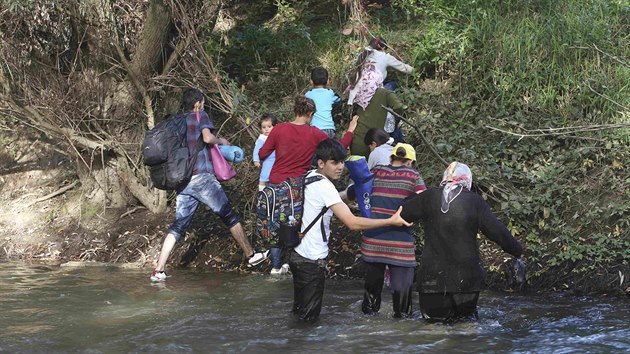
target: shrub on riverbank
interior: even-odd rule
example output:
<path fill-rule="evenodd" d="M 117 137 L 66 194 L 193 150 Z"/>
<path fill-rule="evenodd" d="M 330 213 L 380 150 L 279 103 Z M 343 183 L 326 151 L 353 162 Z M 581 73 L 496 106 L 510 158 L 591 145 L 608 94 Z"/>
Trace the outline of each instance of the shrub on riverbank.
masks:
<path fill-rule="evenodd" d="M 525 243 L 532 281 L 536 288 L 559 289 L 571 288 L 596 274 L 606 274 L 621 287 L 627 287 L 628 263 L 630 259 L 630 194 L 629 141 L 630 73 L 629 8 L 618 1 L 528 1 L 478 2 L 393 0 L 390 8 L 370 9 L 362 14 L 361 25 L 368 27 L 372 33 L 384 36 L 398 55 L 417 69 L 412 76 L 396 75 L 402 87 L 398 93 L 409 107 L 406 114 L 435 145 L 443 158 L 465 162 L 472 167 L 477 191 L 483 195 L 517 238 Z M 344 36 L 332 25 L 306 21 L 319 15 L 303 13 L 301 17 L 282 19 L 309 33 L 284 44 L 283 51 L 266 52 L 264 64 L 287 62 L 291 65 L 276 65 L 278 72 L 265 74 L 256 69 L 255 91 L 245 90 L 251 101 L 281 111 L 288 109 L 269 102 L 284 102 L 288 87 L 298 94 L 307 88 L 308 67 L 321 64 L 330 68 L 333 88 L 342 93 L 355 56 L 365 43 L 360 35 Z M 444 167 L 430 152 L 413 130 L 405 127 L 409 141 L 418 145 L 420 169 L 429 184 L 437 185 Z M 286 38 L 286 33 L 277 30 L 278 39 Z M 241 31 L 245 34 L 255 30 L 248 26 Z M 356 25 L 356 16 L 348 19 L 348 23 Z"/>

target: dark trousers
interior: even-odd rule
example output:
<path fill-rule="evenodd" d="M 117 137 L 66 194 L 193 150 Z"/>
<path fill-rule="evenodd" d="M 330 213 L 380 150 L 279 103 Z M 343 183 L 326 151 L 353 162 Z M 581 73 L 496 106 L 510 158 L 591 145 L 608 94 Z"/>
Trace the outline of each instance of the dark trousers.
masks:
<path fill-rule="evenodd" d="M 390 287 L 392 294 L 394 317 L 398 318 L 410 315 L 412 311 L 412 292 L 415 267 L 404 267 L 389 265 L 390 273 Z M 366 270 L 365 274 L 364 297 L 362 305 L 362 311 L 367 314 L 375 314 L 380 310 L 381 300 L 384 278 L 385 263 L 371 263 L 365 262 Z"/>
<path fill-rule="evenodd" d="M 294 251 L 291 251 L 289 265 L 293 276 L 294 292 L 294 296 L 293 313 L 298 315 L 299 319 L 305 321 L 313 321 L 317 320 L 321 311 L 323 295 L 324 291 L 326 270 L 324 260 L 312 261 L 301 256 Z"/>
<path fill-rule="evenodd" d="M 479 292 L 468 292 L 464 293 L 419 293 L 420 303 L 420 309 L 424 318 L 435 321 L 448 322 L 452 322 L 464 319 L 471 319 L 475 320 L 478 318 L 477 311 L 477 304 L 479 296 Z"/>

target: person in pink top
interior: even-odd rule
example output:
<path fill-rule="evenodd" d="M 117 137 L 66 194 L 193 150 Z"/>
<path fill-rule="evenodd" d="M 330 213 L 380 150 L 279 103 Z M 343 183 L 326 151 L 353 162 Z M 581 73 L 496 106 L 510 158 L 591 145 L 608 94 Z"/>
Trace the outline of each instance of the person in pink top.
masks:
<path fill-rule="evenodd" d="M 273 184 L 283 183 L 288 177 L 295 177 L 305 174 L 309 169 L 316 148 L 320 141 L 330 138 L 327 134 L 310 124 L 316 109 L 313 99 L 298 95 L 295 99 L 294 109 L 295 119 L 291 122 L 287 122 L 276 125 L 259 151 L 259 157 L 262 161 L 274 151 L 276 152 L 276 159 L 269 177 L 269 182 Z M 352 140 L 354 131 L 357 125 L 358 116 L 354 116 L 351 121 L 347 130 L 340 142 L 344 148 L 348 148 Z"/>

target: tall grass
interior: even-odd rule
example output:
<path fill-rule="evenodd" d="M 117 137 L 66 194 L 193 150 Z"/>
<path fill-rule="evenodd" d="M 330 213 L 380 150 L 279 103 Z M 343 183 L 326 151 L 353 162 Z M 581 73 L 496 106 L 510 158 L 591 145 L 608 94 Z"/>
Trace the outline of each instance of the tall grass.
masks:
<path fill-rule="evenodd" d="M 498 105 L 514 108 L 541 110 L 554 119 L 546 119 L 532 123 L 539 126 L 566 125 L 577 119 L 583 119 L 591 123 L 608 123 L 622 119 L 623 106 L 630 107 L 630 42 L 629 21 L 630 8 L 613 1 L 533 1 L 512 0 L 486 7 L 481 11 L 470 12 L 467 31 L 471 37 L 471 45 L 462 74 L 467 80 L 468 89 L 482 94 L 489 93 L 495 97 Z"/>

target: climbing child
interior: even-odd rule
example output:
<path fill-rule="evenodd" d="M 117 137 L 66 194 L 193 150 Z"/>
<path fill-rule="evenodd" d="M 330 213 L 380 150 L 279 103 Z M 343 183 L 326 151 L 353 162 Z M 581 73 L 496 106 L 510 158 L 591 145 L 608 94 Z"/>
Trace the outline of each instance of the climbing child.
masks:
<path fill-rule="evenodd" d="M 371 169 L 378 165 L 389 165 L 391 156 L 393 151 L 393 146 L 392 146 L 394 139 L 390 137 L 388 133 L 384 130 L 379 128 L 370 128 L 365 135 L 364 142 L 370 149 L 370 153 L 367 161 L 368 169 Z"/>
<path fill-rule="evenodd" d="M 259 156 L 259 150 L 263 145 L 272 130 L 277 123 L 277 119 L 271 113 L 264 113 L 260 119 L 261 133 L 256 141 L 253 153 L 253 160 L 256 167 L 261 168 L 258 191 L 262 190 L 268 184 L 270 172 L 275 161 L 275 151 L 263 160 L 262 165 Z"/>
<path fill-rule="evenodd" d="M 331 138 L 335 138 L 335 125 L 332 114 L 333 108 L 341 102 L 340 97 L 332 90 L 327 88 L 328 80 L 328 71 L 322 67 L 316 67 L 311 72 L 311 84 L 314 85 L 312 89 L 305 93 L 305 97 L 312 99 L 315 103 L 316 107 L 316 111 L 311 122 L 311 126 L 315 126 L 327 134 Z"/>

